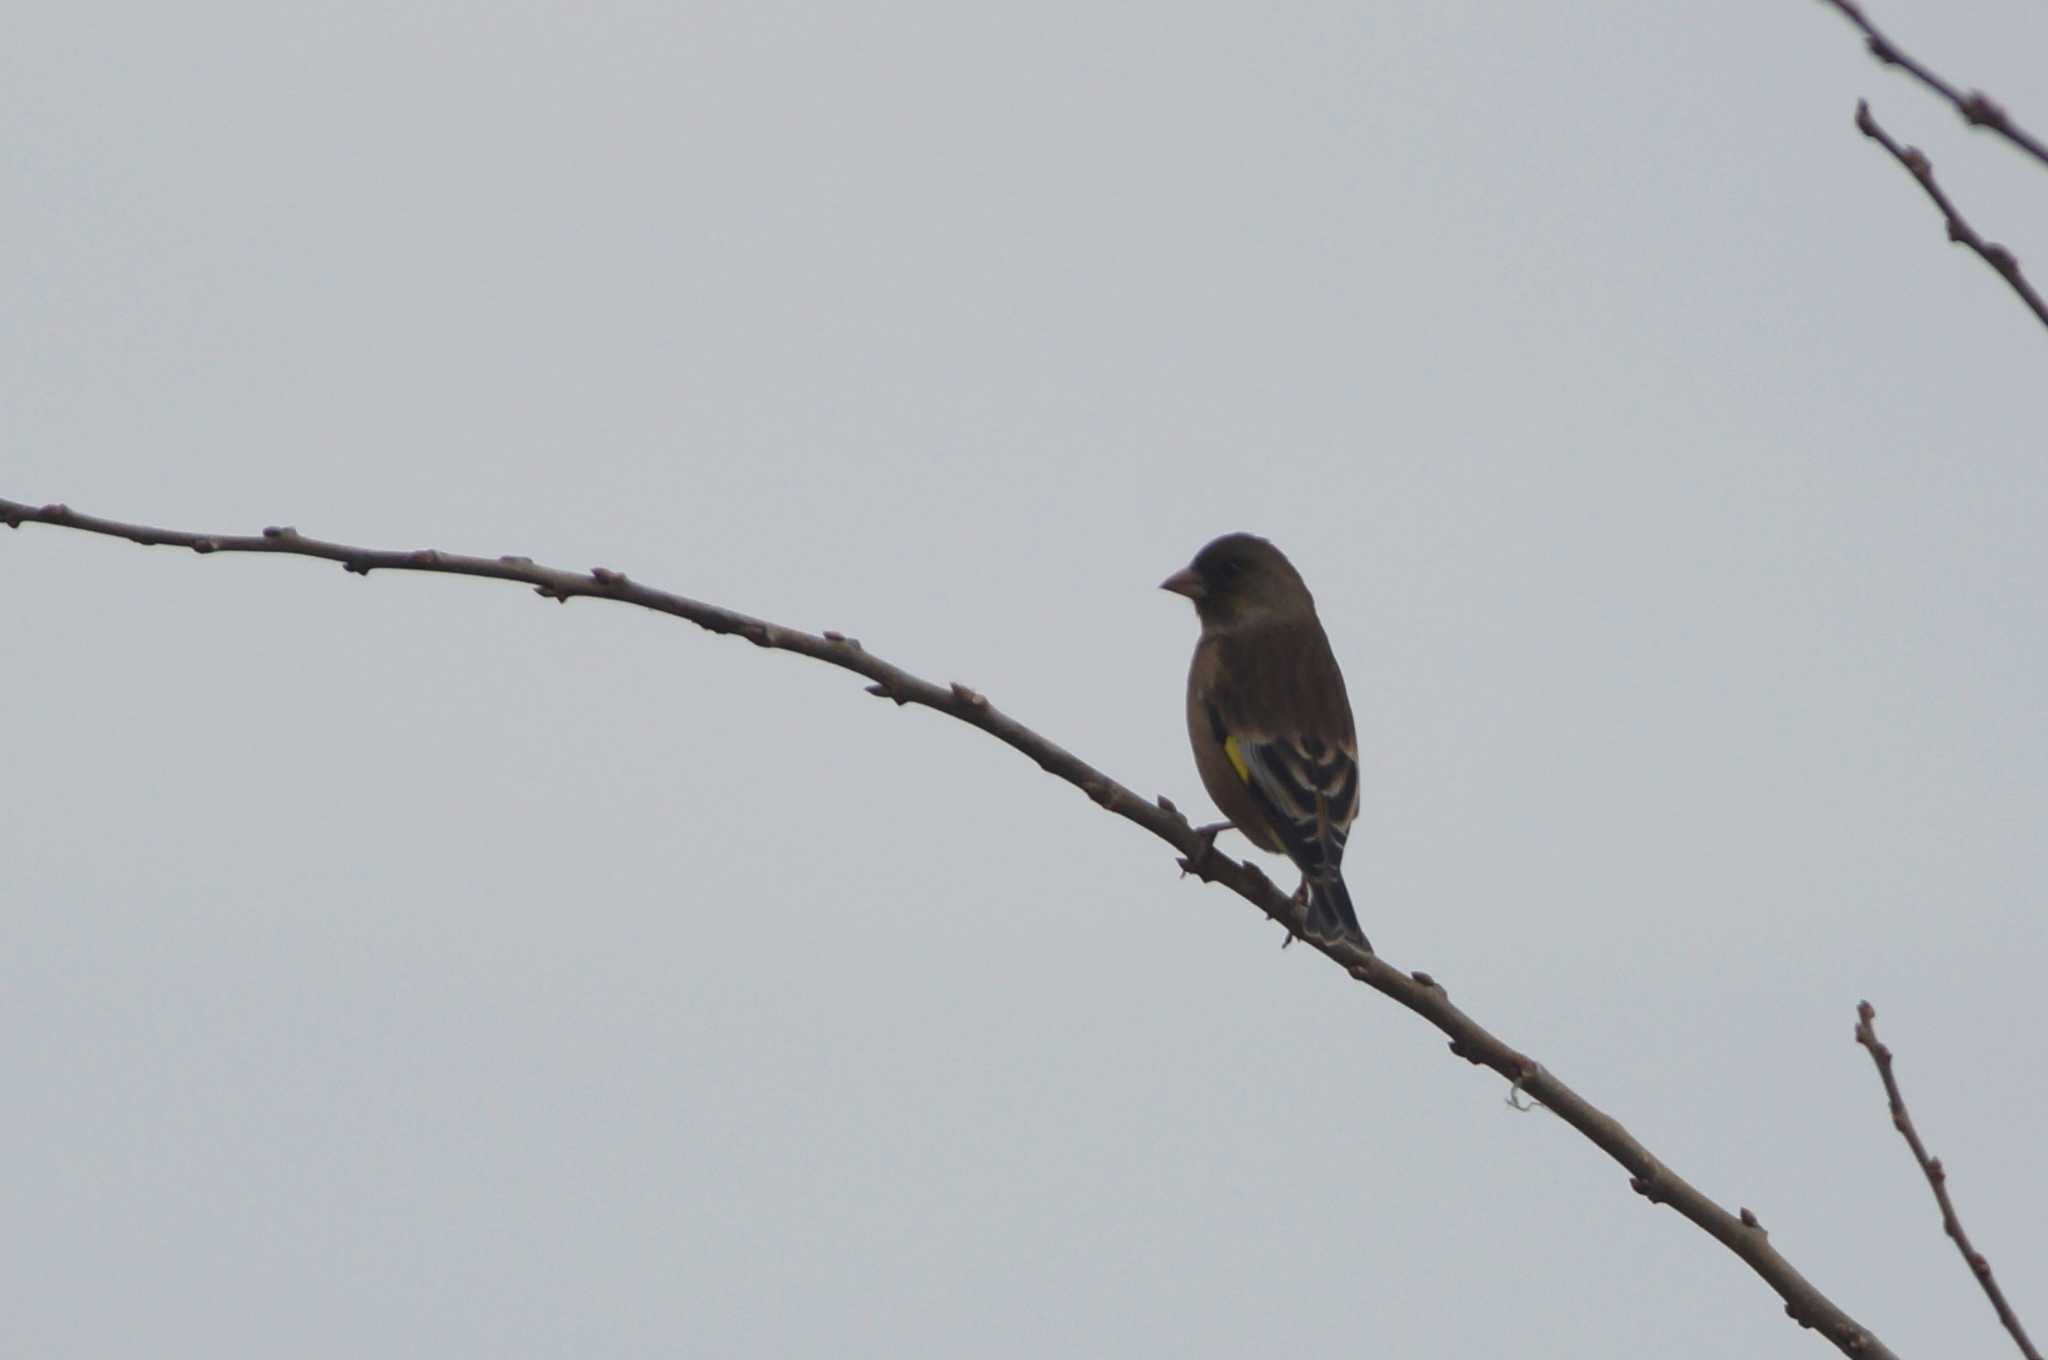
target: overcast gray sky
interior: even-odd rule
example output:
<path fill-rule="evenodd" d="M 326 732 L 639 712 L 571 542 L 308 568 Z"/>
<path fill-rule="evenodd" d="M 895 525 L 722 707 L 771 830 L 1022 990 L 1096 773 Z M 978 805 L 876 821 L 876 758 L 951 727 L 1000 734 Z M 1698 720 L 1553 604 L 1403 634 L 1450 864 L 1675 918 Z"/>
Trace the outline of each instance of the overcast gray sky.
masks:
<path fill-rule="evenodd" d="M 2048 1329 L 2048 1049 L 2039 1002 L 2048 949 L 2046 336 L 1849 120 L 1858 95 L 1935 165 L 1978 226 L 2048 272 L 2048 176 L 1875 63 L 1822 4 L 373 4 L 346 4 L 19 5 L 0 57 L 0 495 L 160 523 L 597 564 L 803 628 L 838 628 L 933 679 L 962 681 L 1135 787 L 1204 811 L 1179 707 L 1194 619 L 1155 583 L 1221 530 L 1269 533 L 1306 572 L 1350 682 L 1368 774 L 1347 875 L 1373 941 L 1614 1113 L 1708 1193 L 1756 1209 L 1781 1248 L 1903 1355 L 2000 1355 L 2008 1345 L 1945 1239 L 1850 1026 L 1868 996 L 1975 1236 L 2040 1332 Z M 1249 1355 L 1816 1356 L 1761 1282 L 1548 1115 L 1513 1113 L 1501 1082 L 1222 892 L 1177 879 L 1168 850 L 968 728 L 865 698 L 854 678 L 639 612 L 484 583 L 175 553 L 36 527 L 0 535 L 7 777 L 0 779 L 1 1352 L 27 1356 Z M 1888 0 L 1875 11 L 1919 56 L 2048 124 L 2048 12 L 2033 3 Z"/>

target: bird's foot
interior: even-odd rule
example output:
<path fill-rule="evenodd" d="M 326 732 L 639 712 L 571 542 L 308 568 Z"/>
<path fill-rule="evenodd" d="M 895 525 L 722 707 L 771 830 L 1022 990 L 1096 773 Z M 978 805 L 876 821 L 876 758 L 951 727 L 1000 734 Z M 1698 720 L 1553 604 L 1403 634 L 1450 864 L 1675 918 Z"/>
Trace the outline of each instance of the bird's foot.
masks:
<path fill-rule="evenodd" d="M 1305 913 L 1309 897 L 1309 884 L 1305 876 L 1290 899 L 1300 913 Z M 1304 938 L 1291 923 L 1287 923 L 1287 936 L 1280 947 L 1285 950 L 1298 938 Z"/>
<path fill-rule="evenodd" d="M 1193 828 L 1193 832 L 1201 845 L 1194 855 L 1179 860 L 1183 877 L 1191 873 L 1207 879 L 1206 868 L 1213 853 L 1217 837 L 1224 831 L 1233 829 L 1233 822 L 1223 821 Z"/>

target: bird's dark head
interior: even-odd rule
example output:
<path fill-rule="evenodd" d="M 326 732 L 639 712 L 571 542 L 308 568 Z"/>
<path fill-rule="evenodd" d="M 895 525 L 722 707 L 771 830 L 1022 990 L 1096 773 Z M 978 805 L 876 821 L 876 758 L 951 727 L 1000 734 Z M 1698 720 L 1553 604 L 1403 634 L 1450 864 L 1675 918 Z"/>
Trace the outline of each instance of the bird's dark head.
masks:
<path fill-rule="evenodd" d="M 1204 547 L 1188 566 L 1163 581 L 1160 588 L 1189 597 L 1205 625 L 1223 626 L 1270 617 L 1279 618 L 1301 613 L 1313 614 L 1313 600 L 1302 578 L 1280 550 L 1267 540 L 1247 533 L 1234 533 L 1218 538 Z"/>

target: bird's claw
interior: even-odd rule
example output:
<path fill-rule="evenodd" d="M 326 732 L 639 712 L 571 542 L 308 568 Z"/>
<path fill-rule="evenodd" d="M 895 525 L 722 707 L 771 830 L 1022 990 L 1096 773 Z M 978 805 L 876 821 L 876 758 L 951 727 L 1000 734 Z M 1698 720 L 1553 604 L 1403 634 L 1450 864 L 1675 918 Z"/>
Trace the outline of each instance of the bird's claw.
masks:
<path fill-rule="evenodd" d="M 1224 821 L 1193 827 L 1193 833 L 1200 843 L 1199 849 L 1192 855 L 1180 861 L 1183 878 L 1192 872 L 1206 879 L 1205 870 L 1214 851 L 1216 838 L 1224 831 L 1233 829 L 1233 823 Z"/>
<path fill-rule="evenodd" d="M 1304 878 L 1290 899 L 1305 921 L 1305 914 L 1308 901 L 1309 889 L 1308 879 Z M 1284 951 L 1298 938 L 1305 938 L 1301 931 L 1298 931 L 1292 923 L 1285 923 L 1287 930 L 1287 935 L 1281 947 Z"/>

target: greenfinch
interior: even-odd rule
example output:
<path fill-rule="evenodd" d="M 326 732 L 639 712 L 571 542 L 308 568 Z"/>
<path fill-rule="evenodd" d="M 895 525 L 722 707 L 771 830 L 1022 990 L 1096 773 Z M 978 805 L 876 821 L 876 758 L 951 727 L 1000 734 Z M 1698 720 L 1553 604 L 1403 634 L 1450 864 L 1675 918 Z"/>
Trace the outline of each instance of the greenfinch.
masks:
<path fill-rule="evenodd" d="M 1355 728 L 1343 678 L 1305 581 L 1281 551 L 1265 538 L 1234 532 L 1207 544 L 1187 567 L 1169 577 L 1161 587 L 1191 599 L 1202 627 L 1189 672 L 1186 722 L 1202 783 L 1231 825 L 1262 850 L 1286 854 L 1303 874 L 1304 934 L 1324 942 L 1349 937 L 1369 950 L 1341 875 L 1342 853 L 1360 801 Z"/>

